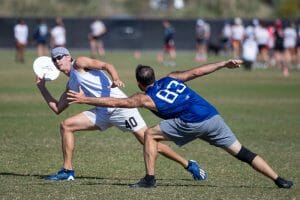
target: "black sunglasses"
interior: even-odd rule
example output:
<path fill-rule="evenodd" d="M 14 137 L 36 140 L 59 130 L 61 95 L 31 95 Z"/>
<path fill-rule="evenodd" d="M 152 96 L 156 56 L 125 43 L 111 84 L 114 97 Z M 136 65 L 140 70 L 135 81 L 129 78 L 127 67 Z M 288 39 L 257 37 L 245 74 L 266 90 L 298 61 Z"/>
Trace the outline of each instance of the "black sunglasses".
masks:
<path fill-rule="evenodd" d="M 59 55 L 54 58 L 52 58 L 52 60 L 54 63 L 58 60 L 60 60 L 65 56 L 67 55 L 61 54 L 63 55 Z"/>

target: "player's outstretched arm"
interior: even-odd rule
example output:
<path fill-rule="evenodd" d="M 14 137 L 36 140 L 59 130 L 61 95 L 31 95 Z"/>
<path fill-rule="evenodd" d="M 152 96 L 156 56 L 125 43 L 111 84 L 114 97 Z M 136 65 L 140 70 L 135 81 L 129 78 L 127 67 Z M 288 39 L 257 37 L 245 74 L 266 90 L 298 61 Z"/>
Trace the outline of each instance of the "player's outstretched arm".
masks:
<path fill-rule="evenodd" d="M 210 64 L 202 65 L 192 69 L 184 71 L 174 72 L 170 73 L 168 76 L 181 80 L 185 82 L 196 78 L 202 76 L 206 75 L 225 67 L 230 68 L 239 68 L 240 66 L 243 62 L 242 60 L 238 60 L 230 59 L 230 60 L 214 63 Z"/>
<path fill-rule="evenodd" d="M 78 92 L 80 93 L 70 90 L 67 93 L 67 99 L 69 102 L 69 104 L 78 103 L 83 104 L 87 104 L 96 106 L 107 107 L 130 108 L 145 107 L 145 108 L 154 109 L 155 106 L 154 103 L 150 97 L 142 93 L 137 93 L 127 98 L 123 98 L 103 97 L 86 97 L 82 91 Z"/>

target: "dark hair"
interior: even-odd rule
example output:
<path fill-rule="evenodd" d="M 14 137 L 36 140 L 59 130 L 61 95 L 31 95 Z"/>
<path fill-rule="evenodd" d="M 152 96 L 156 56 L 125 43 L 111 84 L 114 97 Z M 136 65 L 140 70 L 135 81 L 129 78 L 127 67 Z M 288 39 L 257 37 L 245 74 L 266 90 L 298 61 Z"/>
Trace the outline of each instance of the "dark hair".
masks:
<path fill-rule="evenodd" d="M 136 80 L 141 84 L 144 86 L 152 85 L 151 84 L 155 82 L 155 77 L 154 70 L 149 66 L 147 66 L 139 64 L 136 69 Z"/>

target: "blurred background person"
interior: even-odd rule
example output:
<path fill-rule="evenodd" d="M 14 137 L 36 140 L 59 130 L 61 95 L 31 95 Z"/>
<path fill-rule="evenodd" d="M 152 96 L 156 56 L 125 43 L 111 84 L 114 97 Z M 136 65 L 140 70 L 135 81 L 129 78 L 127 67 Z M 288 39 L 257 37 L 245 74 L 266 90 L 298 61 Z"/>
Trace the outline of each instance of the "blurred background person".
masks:
<path fill-rule="evenodd" d="M 296 57 L 297 61 L 297 69 L 300 70 L 300 18 L 297 22 L 296 26 L 297 40 L 296 50 L 297 52 L 297 59 Z"/>
<path fill-rule="evenodd" d="M 291 21 L 289 21 L 284 29 L 284 34 L 283 45 L 285 50 L 284 53 L 284 58 L 287 66 L 286 67 L 283 75 L 285 76 L 289 76 L 289 70 L 295 62 L 296 60 L 296 52 L 297 36 L 295 24 Z"/>
<path fill-rule="evenodd" d="M 98 55 L 103 56 L 105 55 L 105 51 L 103 41 L 102 39 L 104 35 L 107 31 L 107 29 L 105 25 L 100 19 L 97 19 L 91 23 L 90 28 L 90 32 L 88 36 L 90 45 L 91 57 L 94 58 Z"/>
<path fill-rule="evenodd" d="M 257 61 L 258 59 L 257 67 L 259 68 L 263 68 L 263 69 L 267 68 L 269 60 L 269 43 L 270 37 L 269 32 L 265 23 L 264 22 L 260 22 L 257 20 L 255 20 L 254 23 L 255 27 L 254 30 L 255 38 L 257 42 L 259 51 Z"/>
<path fill-rule="evenodd" d="M 195 60 L 198 62 L 206 62 L 207 60 L 207 46 L 210 36 L 210 26 L 208 23 L 201 19 L 198 19 L 196 23 L 195 33 L 196 35 L 196 53 Z"/>
<path fill-rule="evenodd" d="M 283 43 L 284 39 L 284 34 L 281 20 L 279 19 L 278 18 L 275 22 L 274 27 L 274 37 L 275 41 L 274 42 L 274 46 L 273 53 L 276 65 L 276 66 L 282 70 L 284 76 L 288 76 L 288 71 L 284 56 L 284 47 Z"/>
<path fill-rule="evenodd" d="M 24 19 L 20 18 L 17 20 L 17 24 L 14 26 L 14 30 L 15 46 L 16 50 L 15 61 L 18 62 L 24 63 L 25 61 L 24 57 L 25 51 L 27 45 L 28 39 L 29 30 L 27 25 L 26 24 Z"/>
<path fill-rule="evenodd" d="M 48 55 L 49 52 L 48 47 L 48 40 L 49 32 L 48 27 L 44 19 L 40 18 L 37 21 L 38 24 L 34 33 L 33 38 L 36 44 L 37 50 L 37 55 L 40 56 L 44 56 Z"/>
<path fill-rule="evenodd" d="M 276 62 L 274 58 L 274 52 L 275 38 L 274 33 L 275 31 L 274 24 L 268 24 L 267 27 L 267 29 L 269 36 L 268 46 L 269 50 L 269 60 L 268 67 L 274 67 L 276 64 Z"/>
<path fill-rule="evenodd" d="M 250 26 L 246 28 L 245 40 L 243 41 L 242 48 L 242 59 L 244 63 L 243 64 L 244 68 L 249 71 L 252 70 L 253 65 L 256 61 L 258 53 L 259 52 L 258 45 L 255 39 L 254 30 L 252 26 Z"/>
<path fill-rule="evenodd" d="M 66 44 L 66 32 L 63 21 L 61 17 L 57 17 L 56 20 L 56 24 L 52 29 L 50 33 L 51 35 L 51 40 L 50 42 L 51 48 L 60 47 L 58 46 L 64 47 Z"/>
<path fill-rule="evenodd" d="M 238 58 L 240 57 L 241 51 L 242 42 L 244 38 L 244 31 L 245 31 L 241 18 L 235 18 L 234 20 L 234 24 L 232 26 L 232 37 L 231 35 L 232 41 L 233 53 L 233 57 L 237 59 Z"/>
<path fill-rule="evenodd" d="M 159 54 L 158 57 L 158 61 L 163 63 L 164 65 L 169 66 L 175 66 L 176 64 L 175 60 L 176 56 L 176 51 L 174 37 L 175 33 L 175 29 L 168 20 L 163 20 L 162 25 L 163 23 L 164 31 L 163 38 L 164 44 L 163 49 L 163 53 Z"/>
<path fill-rule="evenodd" d="M 226 20 L 222 29 L 221 38 L 222 53 L 223 51 L 224 56 L 230 56 L 231 54 L 231 47 L 232 49 L 231 42 L 231 37 L 232 33 L 231 26 L 230 22 L 227 21 Z"/>

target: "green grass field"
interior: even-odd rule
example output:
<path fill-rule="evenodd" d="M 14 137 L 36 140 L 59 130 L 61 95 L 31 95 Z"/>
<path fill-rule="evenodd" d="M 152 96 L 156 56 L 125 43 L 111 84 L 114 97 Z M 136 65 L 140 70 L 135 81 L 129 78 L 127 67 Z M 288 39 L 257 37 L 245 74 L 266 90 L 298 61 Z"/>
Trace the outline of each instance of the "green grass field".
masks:
<path fill-rule="evenodd" d="M 133 189 L 126 186 L 144 176 L 144 167 L 142 153 L 142 147 L 130 133 L 121 132 L 114 127 L 104 132 L 76 132 L 76 142 L 74 162 L 77 178 L 74 182 L 51 182 L 43 180 L 42 177 L 56 172 L 62 165 L 62 157 L 60 147 L 59 124 L 61 120 L 89 108 L 84 105 L 74 105 L 61 114 L 57 116 L 47 107 L 35 85 L 35 77 L 32 70 L 32 63 L 35 57 L 35 51 L 27 51 L 26 56 L 26 64 L 15 64 L 14 59 L 14 51 L 0 50 L 1 67 L 0 72 L 0 199 L 154 199 L 283 199 L 300 199 L 299 181 L 300 173 L 300 124 L 300 71 L 291 71 L 290 77 L 284 78 L 278 69 L 258 70 L 247 72 L 242 69 L 229 70 L 224 69 L 208 76 L 191 81 L 189 85 L 215 105 L 242 143 L 266 159 L 279 174 L 294 181 L 294 187 L 290 190 L 279 189 L 268 179 L 252 170 L 249 166 L 236 160 L 221 150 L 199 140 L 193 142 L 181 148 L 176 147 L 173 143 L 168 143 L 179 153 L 189 159 L 197 160 L 208 171 L 209 179 L 203 182 L 194 182 L 189 173 L 177 164 L 161 156 L 158 157 L 156 175 L 159 186 L 155 189 Z M 179 52 L 177 59 L 178 67 L 166 67 L 156 64 L 156 52 L 143 52 L 141 60 L 135 60 L 131 52 L 109 52 L 103 60 L 114 64 L 126 86 L 124 90 L 128 95 L 139 91 L 135 84 L 134 72 L 135 66 L 139 63 L 154 65 L 159 77 L 173 70 L 180 70 L 196 66 L 193 52 Z M 47 84 L 49 89 L 57 99 L 65 87 L 66 79 L 62 74 L 58 79 Z M 140 110 L 149 126 L 155 125 L 160 120 L 148 111 Z M 72 56 L 83 55 L 88 55 L 88 51 L 74 51 Z M 209 62 L 224 59 L 220 57 L 212 57 Z"/>

